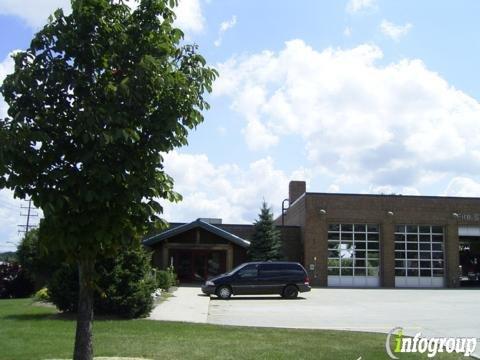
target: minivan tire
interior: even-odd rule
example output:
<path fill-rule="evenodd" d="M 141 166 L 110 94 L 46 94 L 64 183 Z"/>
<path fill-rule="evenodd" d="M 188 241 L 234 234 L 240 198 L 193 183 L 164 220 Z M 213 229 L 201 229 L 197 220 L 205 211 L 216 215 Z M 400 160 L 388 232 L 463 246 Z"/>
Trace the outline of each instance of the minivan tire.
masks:
<path fill-rule="evenodd" d="M 287 299 L 293 299 L 297 298 L 298 294 L 298 288 L 294 285 L 287 285 L 284 289 L 281 296 Z"/>
<path fill-rule="evenodd" d="M 225 285 L 219 287 L 216 292 L 218 297 L 224 300 L 226 300 L 230 298 L 232 294 L 231 288 L 229 286 L 225 286 Z"/>

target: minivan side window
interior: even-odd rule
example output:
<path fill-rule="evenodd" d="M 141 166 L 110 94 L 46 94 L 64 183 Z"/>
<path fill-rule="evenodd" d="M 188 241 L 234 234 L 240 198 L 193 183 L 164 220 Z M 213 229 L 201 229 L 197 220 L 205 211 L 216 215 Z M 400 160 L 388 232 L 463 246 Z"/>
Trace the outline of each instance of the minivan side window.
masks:
<path fill-rule="evenodd" d="M 237 272 L 237 276 L 241 277 L 242 278 L 247 278 L 256 277 L 258 273 L 258 269 L 256 264 L 251 264 L 244 267 Z"/>
<path fill-rule="evenodd" d="M 272 263 L 270 264 L 261 264 L 260 267 L 259 272 L 260 276 L 267 276 L 277 275 L 277 276 L 284 273 L 285 272 L 285 268 L 283 264 L 276 264 Z"/>
<path fill-rule="evenodd" d="M 304 271 L 300 266 L 296 264 L 277 264 L 273 263 L 271 264 L 264 264 L 260 265 L 260 276 L 264 277 L 277 276 L 289 276 L 287 275 L 304 276 Z"/>

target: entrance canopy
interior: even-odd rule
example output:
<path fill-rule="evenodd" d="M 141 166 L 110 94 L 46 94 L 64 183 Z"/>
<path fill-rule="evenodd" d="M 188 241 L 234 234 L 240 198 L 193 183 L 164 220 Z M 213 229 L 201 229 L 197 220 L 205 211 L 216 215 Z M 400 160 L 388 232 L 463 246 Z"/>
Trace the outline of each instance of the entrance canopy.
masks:
<path fill-rule="evenodd" d="M 200 218 L 190 223 L 178 225 L 174 224 L 172 228 L 161 233 L 150 237 L 144 240 L 144 245 L 152 248 L 154 252 L 153 259 L 155 266 L 162 268 L 173 266 L 181 282 L 191 282 L 204 281 L 209 278 L 228 271 L 245 261 L 247 257 L 247 252 L 250 242 Z"/>
<path fill-rule="evenodd" d="M 150 247 L 175 236 L 179 235 L 188 231 L 196 228 L 200 228 L 206 231 L 216 235 L 232 243 L 244 248 L 248 248 L 250 246 L 250 242 L 235 235 L 211 224 L 199 219 L 193 221 L 193 222 L 181 225 L 165 231 L 159 234 L 150 237 L 144 240 L 143 244 Z"/>

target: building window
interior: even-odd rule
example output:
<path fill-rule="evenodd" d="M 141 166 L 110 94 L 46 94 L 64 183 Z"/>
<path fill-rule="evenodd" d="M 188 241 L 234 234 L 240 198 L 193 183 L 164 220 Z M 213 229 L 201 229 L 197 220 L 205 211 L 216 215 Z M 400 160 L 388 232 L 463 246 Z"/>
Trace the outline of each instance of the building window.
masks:
<path fill-rule="evenodd" d="M 378 276 L 380 261 L 379 238 L 379 226 L 372 224 L 329 224 L 328 229 L 328 275 L 337 276 Z"/>
<path fill-rule="evenodd" d="M 395 231 L 395 272 L 396 276 L 409 277 L 444 277 L 444 255 L 443 251 L 444 241 L 443 229 L 441 226 L 421 225 L 397 225 Z"/>

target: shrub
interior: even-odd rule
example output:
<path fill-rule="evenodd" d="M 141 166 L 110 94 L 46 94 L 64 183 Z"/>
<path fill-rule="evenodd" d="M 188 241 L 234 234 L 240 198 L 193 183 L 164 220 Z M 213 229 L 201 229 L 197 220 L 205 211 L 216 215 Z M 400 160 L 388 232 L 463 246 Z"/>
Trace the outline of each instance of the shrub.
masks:
<path fill-rule="evenodd" d="M 177 275 L 173 267 L 166 268 L 170 275 L 170 280 L 172 288 L 173 286 L 177 286 L 179 282 L 177 276 Z"/>
<path fill-rule="evenodd" d="M 45 302 L 50 301 L 48 290 L 46 287 L 43 287 L 35 293 L 34 298 L 37 301 Z"/>
<path fill-rule="evenodd" d="M 168 267 L 166 270 L 160 270 L 156 272 L 157 287 L 166 291 L 170 288 L 177 285 L 177 276 L 172 267 Z"/>
<path fill-rule="evenodd" d="M 156 283 L 155 279 L 152 275 L 152 268 L 150 264 L 150 259 L 146 252 L 142 249 L 126 251 L 112 259 L 108 259 L 99 268 L 99 273 L 101 276 L 99 283 L 99 296 L 96 297 L 95 308 L 98 313 L 113 314 L 129 318 L 143 317 L 149 314 L 153 306 L 153 300 L 151 294 L 156 290 Z"/>
<path fill-rule="evenodd" d="M 96 265 L 97 281 L 97 289 L 94 295 L 94 310 L 96 314 L 116 315 L 127 318 L 143 317 L 149 314 L 153 306 L 153 300 L 151 295 L 157 287 L 156 279 L 152 275 L 152 270 L 149 256 L 142 248 L 125 251 L 114 257 L 107 258 Z M 77 312 L 78 286 L 78 272 L 75 266 L 64 266 L 53 275 L 49 285 L 50 300 L 63 312 Z"/>
<path fill-rule="evenodd" d="M 169 275 L 167 271 L 165 270 L 160 270 L 156 272 L 157 289 L 158 288 L 165 290 L 168 290 L 170 286 L 169 277 Z"/>
<path fill-rule="evenodd" d="M 62 312 L 76 312 L 78 304 L 78 272 L 75 266 L 68 265 L 63 265 L 55 272 L 50 280 L 48 285 L 50 301 Z"/>
<path fill-rule="evenodd" d="M 24 270 L 18 263 L 14 262 L 2 262 L 0 265 L 0 298 L 17 298 L 28 297 L 32 294 L 34 290 L 34 286 L 32 281 L 26 274 Z"/>

